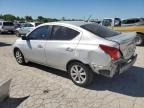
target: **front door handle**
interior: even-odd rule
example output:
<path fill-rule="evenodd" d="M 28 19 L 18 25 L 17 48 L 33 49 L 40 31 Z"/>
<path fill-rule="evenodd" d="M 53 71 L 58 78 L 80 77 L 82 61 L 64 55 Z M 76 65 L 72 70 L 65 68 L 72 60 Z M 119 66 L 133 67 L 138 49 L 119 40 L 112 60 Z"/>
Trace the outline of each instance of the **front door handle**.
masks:
<path fill-rule="evenodd" d="M 73 50 L 73 49 L 69 47 L 65 49 L 67 50 L 66 51 L 72 52 Z"/>
<path fill-rule="evenodd" d="M 38 48 L 43 48 L 42 45 L 38 45 Z"/>

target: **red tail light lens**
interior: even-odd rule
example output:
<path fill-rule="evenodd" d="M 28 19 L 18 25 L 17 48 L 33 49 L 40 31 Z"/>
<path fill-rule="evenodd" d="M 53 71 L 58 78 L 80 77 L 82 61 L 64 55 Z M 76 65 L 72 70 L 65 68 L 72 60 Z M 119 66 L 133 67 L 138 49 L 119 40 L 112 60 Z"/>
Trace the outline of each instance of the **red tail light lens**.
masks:
<path fill-rule="evenodd" d="M 100 45 L 100 48 L 109 55 L 112 59 L 112 60 L 116 60 L 120 58 L 120 54 L 119 49 L 112 47 L 111 47 L 104 45 Z"/>

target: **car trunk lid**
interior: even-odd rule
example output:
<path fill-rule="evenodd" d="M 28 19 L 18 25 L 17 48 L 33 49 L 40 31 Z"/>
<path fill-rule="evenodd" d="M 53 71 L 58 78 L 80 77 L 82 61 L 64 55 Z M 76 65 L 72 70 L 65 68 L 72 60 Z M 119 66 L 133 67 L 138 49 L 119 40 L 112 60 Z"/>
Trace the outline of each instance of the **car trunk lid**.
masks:
<path fill-rule="evenodd" d="M 116 42 L 120 45 L 120 50 L 124 58 L 124 59 L 128 59 L 135 53 L 136 45 L 135 41 L 136 35 L 136 33 L 122 33 L 116 36 L 106 38 L 106 39 Z"/>

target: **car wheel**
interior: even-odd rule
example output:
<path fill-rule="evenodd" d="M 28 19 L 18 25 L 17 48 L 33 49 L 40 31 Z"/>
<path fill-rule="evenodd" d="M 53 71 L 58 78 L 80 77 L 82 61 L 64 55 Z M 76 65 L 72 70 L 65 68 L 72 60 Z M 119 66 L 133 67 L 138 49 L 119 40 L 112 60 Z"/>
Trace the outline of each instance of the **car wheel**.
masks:
<path fill-rule="evenodd" d="M 20 34 L 17 30 L 16 32 L 16 36 L 19 37 L 20 37 Z"/>
<path fill-rule="evenodd" d="M 14 53 L 17 63 L 21 64 L 19 65 L 24 65 L 25 64 L 25 60 L 23 55 L 21 51 L 18 49 L 17 48 L 14 52 Z"/>
<path fill-rule="evenodd" d="M 75 62 L 71 63 L 68 67 L 68 71 L 71 79 L 76 85 L 84 87 L 88 85 L 92 82 L 93 78 L 93 73 L 91 69 L 87 66 L 79 62 Z"/>
<path fill-rule="evenodd" d="M 136 38 L 136 45 L 138 45 L 139 46 L 144 44 L 144 36 L 143 36 L 139 34 L 138 34 Z"/>

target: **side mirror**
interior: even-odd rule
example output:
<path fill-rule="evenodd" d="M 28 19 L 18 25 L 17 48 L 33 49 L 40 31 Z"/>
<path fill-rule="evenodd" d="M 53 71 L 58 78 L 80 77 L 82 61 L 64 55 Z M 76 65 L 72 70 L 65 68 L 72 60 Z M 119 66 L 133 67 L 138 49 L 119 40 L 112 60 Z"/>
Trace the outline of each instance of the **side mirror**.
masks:
<path fill-rule="evenodd" d="M 27 40 L 29 39 L 25 36 L 20 37 L 23 39 L 21 40 Z"/>

